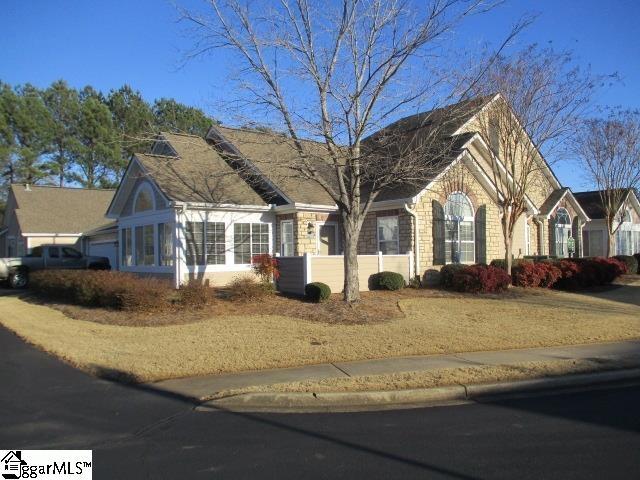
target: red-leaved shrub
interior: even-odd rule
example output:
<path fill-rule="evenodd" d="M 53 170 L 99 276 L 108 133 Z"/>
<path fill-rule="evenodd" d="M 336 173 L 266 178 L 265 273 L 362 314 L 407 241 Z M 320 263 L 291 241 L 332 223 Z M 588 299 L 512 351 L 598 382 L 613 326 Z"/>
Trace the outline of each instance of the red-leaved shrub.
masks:
<path fill-rule="evenodd" d="M 494 266 L 478 265 L 471 265 L 455 273 L 452 280 L 452 288 L 460 292 L 477 293 L 493 293 L 506 291 L 511 283 L 511 277 L 502 269 Z"/>
<path fill-rule="evenodd" d="M 263 254 L 254 255 L 251 260 L 253 270 L 261 279 L 262 283 L 269 283 L 273 280 L 279 280 L 279 275 L 278 260 L 267 253 Z"/>
<path fill-rule="evenodd" d="M 539 286 L 543 288 L 552 288 L 554 285 L 562 275 L 561 270 L 556 266 L 552 264 L 543 262 L 535 264 L 535 266 L 540 272 L 541 281 Z"/>
<path fill-rule="evenodd" d="M 627 273 L 627 268 L 624 263 L 614 258 L 594 257 L 596 258 L 570 259 L 565 259 L 556 263 L 562 274 L 561 278 L 554 284 L 554 288 L 569 290 L 576 290 L 609 284 L 621 275 Z"/>
<path fill-rule="evenodd" d="M 513 285 L 522 287 L 533 288 L 537 287 L 550 288 L 561 276 L 561 270 L 552 264 L 544 263 L 537 263 L 523 262 L 513 267 L 513 275 L 512 277 Z"/>

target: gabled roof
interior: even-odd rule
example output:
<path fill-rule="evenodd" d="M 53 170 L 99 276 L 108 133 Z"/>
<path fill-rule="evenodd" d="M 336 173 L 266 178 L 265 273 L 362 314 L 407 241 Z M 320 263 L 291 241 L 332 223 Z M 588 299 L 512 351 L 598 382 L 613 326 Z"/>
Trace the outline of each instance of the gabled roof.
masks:
<path fill-rule="evenodd" d="M 562 187 L 564 188 L 557 189 L 552 192 L 540 208 L 540 215 L 546 216 L 548 217 L 555 209 L 560 202 L 566 197 L 576 210 L 582 217 L 582 221 L 589 221 L 592 217 L 585 210 L 571 190 L 567 187 Z"/>
<path fill-rule="evenodd" d="M 331 197 L 315 180 L 302 178 L 301 174 L 294 167 L 299 164 L 299 154 L 291 138 L 281 134 L 252 130 L 223 127 L 217 125 L 213 126 L 207 137 L 222 153 L 230 158 L 242 158 L 248 160 L 273 188 L 276 194 L 280 193 L 288 202 L 319 205 L 334 205 L 335 203 Z M 315 163 L 320 172 L 325 171 L 323 178 L 328 182 L 333 182 L 334 176 L 326 170 L 331 168 L 326 158 L 327 154 L 325 146 L 317 142 L 302 140 L 305 150 L 310 156 L 310 161 Z"/>
<path fill-rule="evenodd" d="M 169 200 L 186 202 L 266 206 L 265 202 L 246 182 L 242 180 L 213 147 L 202 138 L 197 136 L 162 132 L 158 141 L 168 143 L 178 156 L 147 154 L 134 154 L 136 158 L 158 187 Z"/>
<path fill-rule="evenodd" d="M 567 186 L 559 189 L 554 190 L 540 207 L 540 214 L 547 215 L 552 212 L 555 207 L 562 199 L 565 195 L 570 190 Z"/>
<path fill-rule="evenodd" d="M 596 190 L 594 191 L 575 192 L 574 195 L 581 206 L 587 213 L 591 219 L 605 219 L 605 213 L 601 197 L 601 191 Z M 632 189 L 626 189 L 627 193 L 621 198 L 623 199 L 620 206 L 618 206 L 617 211 L 628 198 L 629 194 L 633 194 Z"/>
<path fill-rule="evenodd" d="M 25 185 L 13 184 L 11 188 L 11 194 L 15 197 L 16 207 L 15 214 L 22 233 L 80 234 L 107 224 L 111 221 L 105 215 L 114 194 L 114 189 L 92 189 L 46 186 Z"/>

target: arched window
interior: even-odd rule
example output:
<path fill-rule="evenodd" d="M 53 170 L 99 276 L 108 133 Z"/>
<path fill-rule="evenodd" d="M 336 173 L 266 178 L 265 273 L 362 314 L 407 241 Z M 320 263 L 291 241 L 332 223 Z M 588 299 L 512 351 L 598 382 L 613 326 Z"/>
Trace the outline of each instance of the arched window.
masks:
<path fill-rule="evenodd" d="M 143 211 L 151 210 L 155 209 L 153 195 L 151 189 L 147 184 L 143 184 L 138 190 L 135 198 L 134 207 L 134 213 L 145 212 Z"/>
<path fill-rule="evenodd" d="M 632 228 L 631 210 L 627 209 L 622 217 L 622 220 L 615 235 L 616 247 L 616 255 L 633 255 L 634 251 L 633 233 Z"/>
<path fill-rule="evenodd" d="M 568 248 L 569 238 L 571 238 L 572 227 L 571 222 L 571 218 L 568 212 L 565 208 L 558 208 L 556 212 L 555 223 L 555 244 L 556 242 L 555 252 L 558 257 L 568 257 L 569 253 Z"/>
<path fill-rule="evenodd" d="M 474 214 L 472 206 L 467 196 L 460 192 L 455 192 L 448 197 L 444 207 L 445 221 L 445 247 L 446 263 L 474 263 L 475 259 L 475 243 L 474 220 Z"/>

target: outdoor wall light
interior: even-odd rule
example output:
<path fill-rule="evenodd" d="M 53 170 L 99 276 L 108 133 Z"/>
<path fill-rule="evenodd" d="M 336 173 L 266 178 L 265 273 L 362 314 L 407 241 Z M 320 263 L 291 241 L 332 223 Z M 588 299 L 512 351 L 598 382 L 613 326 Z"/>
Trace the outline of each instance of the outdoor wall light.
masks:
<path fill-rule="evenodd" d="M 312 237 L 314 236 L 315 232 L 315 224 L 312 222 L 308 222 L 307 229 L 307 236 L 311 238 Z"/>

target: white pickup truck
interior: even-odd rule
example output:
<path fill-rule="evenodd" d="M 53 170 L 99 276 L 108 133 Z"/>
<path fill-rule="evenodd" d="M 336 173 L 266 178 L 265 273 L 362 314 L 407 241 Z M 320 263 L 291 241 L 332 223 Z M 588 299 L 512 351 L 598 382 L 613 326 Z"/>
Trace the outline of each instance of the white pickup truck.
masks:
<path fill-rule="evenodd" d="M 29 255 L 22 257 L 0 258 L 0 282 L 7 282 L 11 288 L 24 288 L 28 285 L 30 272 L 45 269 L 84 269 L 109 270 L 111 267 L 108 257 L 86 256 L 71 246 L 59 245 L 44 245 L 34 247 Z"/>

